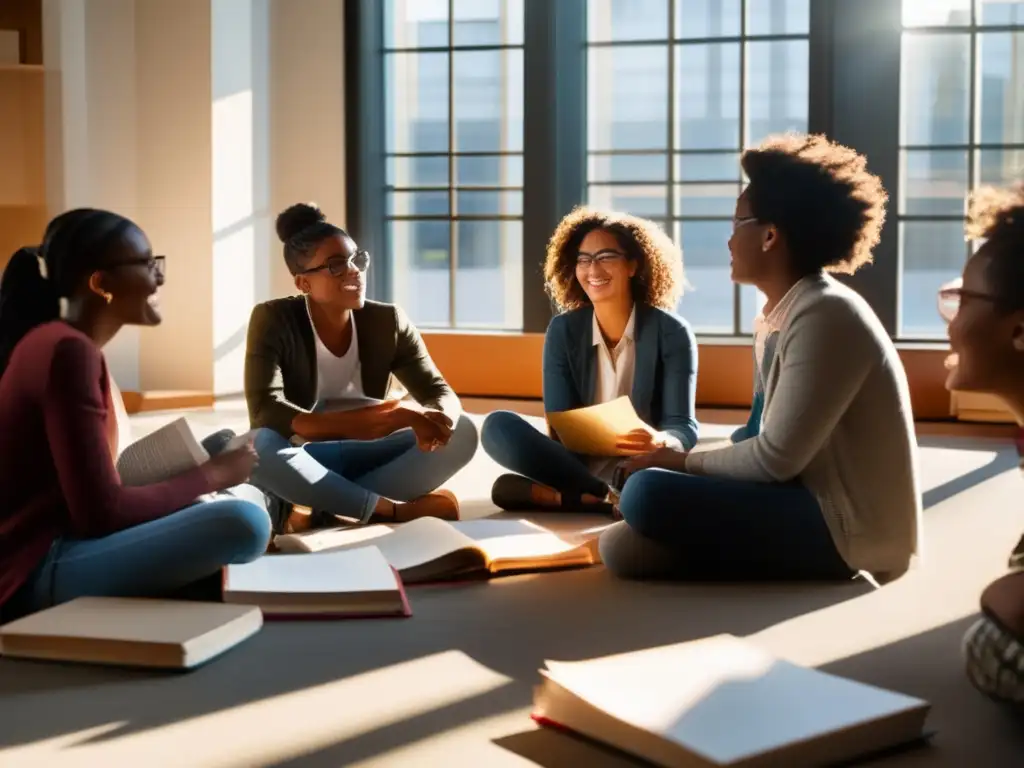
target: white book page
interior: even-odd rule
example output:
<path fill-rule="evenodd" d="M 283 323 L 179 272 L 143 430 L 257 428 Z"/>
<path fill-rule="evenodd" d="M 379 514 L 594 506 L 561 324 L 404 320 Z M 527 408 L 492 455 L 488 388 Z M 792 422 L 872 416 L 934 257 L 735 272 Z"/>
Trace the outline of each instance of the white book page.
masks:
<path fill-rule="evenodd" d="M 203 464 L 210 458 L 195 437 L 185 419 L 181 417 L 128 446 L 117 461 L 117 469 L 123 484 L 129 486 L 142 486 L 164 481 Z"/>
<path fill-rule="evenodd" d="M 729 636 L 717 637 L 581 662 L 547 662 L 547 676 L 582 699 L 615 718 L 679 744 L 716 762 L 727 763 L 863 722 L 912 709 L 925 703 L 917 699 L 778 660 L 751 643 Z"/>
<path fill-rule="evenodd" d="M 547 529 L 530 521 L 518 519 L 504 520 L 482 519 L 453 522 L 451 526 L 477 543 L 491 561 L 512 560 L 542 560 L 586 547 L 584 543 L 567 541 Z"/>
<path fill-rule="evenodd" d="M 226 594 L 234 592 L 277 594 L 341 594 L 396 591 L 398 587 L 395 575 L 388 563 L 376 547 L 366 546 L 357 549 L 333 553 L 264 556 L 245 564 L 227 566 L 224 589 Z"/>

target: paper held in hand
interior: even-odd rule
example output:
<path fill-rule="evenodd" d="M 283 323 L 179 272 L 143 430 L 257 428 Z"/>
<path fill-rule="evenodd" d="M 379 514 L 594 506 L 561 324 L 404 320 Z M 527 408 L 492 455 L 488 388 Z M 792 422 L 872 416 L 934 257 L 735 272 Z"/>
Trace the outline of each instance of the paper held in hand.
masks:
<path fill-rule="evenodd" d="M 637 414 L 628 395 L 611 401 L 573 410 L 547 413 L 546 418 L 564 446 L 575 453 L 593 456 L 609 456 L 624 455 L 616 447 L 619 437 L 631 431 L 639 429 L 651 430 Z"/>

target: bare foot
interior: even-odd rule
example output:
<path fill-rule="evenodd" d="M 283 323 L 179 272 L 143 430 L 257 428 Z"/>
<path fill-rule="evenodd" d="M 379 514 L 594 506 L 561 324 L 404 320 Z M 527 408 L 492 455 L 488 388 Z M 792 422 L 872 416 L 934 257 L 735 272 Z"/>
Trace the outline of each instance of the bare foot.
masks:
<path fill-rule="evenodd" d="M 312 509 L 308 507 L 293 505 L 291 513 L 289 515 L 284 527 L 284 533 L 299 533 L 309 531 L 312 527 L 312 519 L 313 521 Z"/>

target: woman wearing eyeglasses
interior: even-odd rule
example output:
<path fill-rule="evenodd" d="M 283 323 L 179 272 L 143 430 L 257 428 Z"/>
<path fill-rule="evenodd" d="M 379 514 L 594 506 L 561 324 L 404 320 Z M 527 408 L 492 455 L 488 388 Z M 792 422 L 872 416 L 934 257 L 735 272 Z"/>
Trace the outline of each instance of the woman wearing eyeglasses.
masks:
<path fill-rule="evenodd" d="M 682 257 L 678 248 L 656 224 L 632 216 L 580 207 L 564 218 L 550 240 L 545 267 L 546 287 L 560 311 L 547 328 L 543 356 L 543 399 L 545 412 L 567 411 L 628 396 L 647 427 L 619 436 L 618 456 L 642 454 L 667 445 L 686 451 L 696 444 L 698 432 L 695 410 L 697 346 L 689 325 L 673 312 L 682 290 Z M 563 446 L 554 430 L 547 437 L 512 411 L 497 411 L 487 416 L 481 431 L 481 443 L 488 454 L 511 473 L 499 477 L 492 489 L 492 499 L 498 507 L 509 510 L 612 511 L 606 500 L 619 457 L 576 455 Z"/>
<path fill-rule="evenodd" d="M 296 530 L 333 521 L 335 515 L 363 522 L 378 520 L 399 522 L 426 515 L 457 520 L 460 510 L 453 494 L 437 489 L 473 458 L 478 441 L 475 426 L 462 412 L 460 402 L 433 362 L 416 328 L 398 306 L 365 300 L 365 278 L 371 257 L 342 229 L 332 224 L 314 205 L 296 204 L 283 211 L 275 222 L 287 265 L 300 295 L 266 302 L 254 307 L 248 330 L 245 369 L 245 394 L 260 461 L 253 482 L 291 505 L 312 509 L 313 515 L 292 511 L 277 522 L 278 530 Z M 413 399 L 387 399 L 395 378 Z"/>
<path fill-rule="evenodd" d="M 764 379 L 763 415 L 758 433 L 735 443 L 690 452 L 667 448 L 630 460 L 619 506 L 624 521 L 603 534 L 600 547 L 606 567 L 624 577 L 732 580 L 848 580 L 863 570 L 881 581 L 896 579 L 907 570 L 917 550 L 921 500 L 916 471 L 916 443 L 907 378 L 893 343 L 865 299 L 827 273 L 851 273 L 870 260 L 885 217 L 886 194 L 878 177 L 868 171 L 864 157 L 821 136 L 783 135 L 745 152 L 740 162 L 750 182 L 737 200 L 729 247 L 734 281 L 756 286 L 767 298 L 753 344 Z"/>
<path fill-rule="evenodd" d="M 132 221 L 109 211 L 76 208 L 51 220 L 40 247 L 20 249 L 8 262 L 0 287 L 0 482 L 0 623 L 81 596 L 164 596 L 207 577 L 219 575 L 224 565 L 249 562 L 265 552 L 272 528 L 265 508 L 232 495 L 212 501 L 197 501 L 202 495 L 233 488 L 247 480 L 256 457 L 251 445 L 221 450 L 203 465 L 161 482 L 131 487 L 123 485 L 115 463 L 126 436 L 127 418 L 101 349 L 125 326 L 154 326 L 162 322 L 157 294 L 164 281 L 161 260 L 153 256 L 148 238 Z"/>
<path fill-rule="evenodd" d="M 985 242 L 966 264 L 961 279 L 940 290 L 940 312 L 947 321 L 951 352 L 946 389 L 993 393 L 1001 399 L 1024 427 L 1024 183 L 1010 190 L 982 189 L 971 198 L 967 235 Z M 982 616 L 967 632 L 964 642 L 968 678 L 979 690 L 995 699 L 1024 705 L 1024 537 L 1009 557 L 1010 572 L 990 584 L 981 595 Z"/>

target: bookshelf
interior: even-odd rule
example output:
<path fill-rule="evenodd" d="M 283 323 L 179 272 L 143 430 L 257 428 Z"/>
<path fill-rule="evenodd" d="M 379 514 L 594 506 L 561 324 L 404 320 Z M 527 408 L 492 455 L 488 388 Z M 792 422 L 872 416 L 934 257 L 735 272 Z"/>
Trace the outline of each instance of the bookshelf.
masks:
<path fill-rule="evenodd" d="M 45 145 L 44 66 L 35 64 L 0 64 L 0 167 L 3 171 L 0 175 L 0 270 L 13 251 L 22 245 L 38 242 L 47 221 L 45 178 Z"/>

